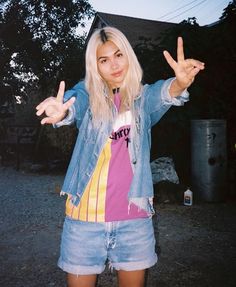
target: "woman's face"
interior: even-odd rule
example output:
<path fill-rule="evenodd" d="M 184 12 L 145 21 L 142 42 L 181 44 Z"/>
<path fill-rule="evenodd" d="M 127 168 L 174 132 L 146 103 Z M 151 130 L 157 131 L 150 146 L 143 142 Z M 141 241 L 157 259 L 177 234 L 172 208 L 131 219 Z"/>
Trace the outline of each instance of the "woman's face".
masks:
<path fill-rule="evenodd" d="M 127 58 L 119 49 L 114 43 L 110 41 L 106 41 L 105 43 L 100 46 L 97 50 L 97 64 L 99 73 L 101 76 L 106 82 L 110 88 L 116 88 L 120 87 L 125 78 L 128 68 L 128 60 Z"/>

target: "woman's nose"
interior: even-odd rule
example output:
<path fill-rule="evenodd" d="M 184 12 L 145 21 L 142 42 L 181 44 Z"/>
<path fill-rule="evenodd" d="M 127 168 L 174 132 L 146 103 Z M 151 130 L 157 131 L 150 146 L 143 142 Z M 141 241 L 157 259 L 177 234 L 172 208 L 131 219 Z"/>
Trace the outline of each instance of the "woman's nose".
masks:
<path fill-rule="evenodd" d="M 118 67 L 118 63 L 116 59 L 114 59 L 111 61 L 111 65 L 112 69 L 116 69 Z"/>

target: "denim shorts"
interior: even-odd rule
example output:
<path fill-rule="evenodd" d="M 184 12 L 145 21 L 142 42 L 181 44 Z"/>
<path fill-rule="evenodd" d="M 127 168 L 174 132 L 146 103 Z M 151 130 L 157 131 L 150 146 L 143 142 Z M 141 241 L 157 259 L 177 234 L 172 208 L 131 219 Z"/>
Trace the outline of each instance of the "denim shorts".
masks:
<path fill-rule="evenodd" d="M 151 218 L 144 218 L 121 221 L 109 222 L 102 223 L 86 222 L 76 220 L 66 217 L 63 228 L 61 243 L 61 253 L 57 264 L 60 268 L 68 273 L 79 275 L 100 274 L 105 268 L 107 262 L 111 268 L 118 270 L 132 271 L 145 269 L 154 265 L 157 261 L 157 256 L 155 252 L 155 237 Z"/>

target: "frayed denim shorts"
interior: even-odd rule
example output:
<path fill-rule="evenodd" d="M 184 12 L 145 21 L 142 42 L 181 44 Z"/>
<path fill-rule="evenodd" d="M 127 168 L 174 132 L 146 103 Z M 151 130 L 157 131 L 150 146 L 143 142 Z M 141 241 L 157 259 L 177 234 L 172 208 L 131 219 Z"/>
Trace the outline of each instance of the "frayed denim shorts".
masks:
<path fill-rule="evenodd" d="M 153 226 L 151 218 L 144 218 L 121 221 L 109 222 L 102 223 L 86 222 L 75 220 L 66 216 L 63 229 L 61 243 L 61 253 L 57 264 L 60 268 L 68 273 L 79 275 L 100 274 L 105 268 L 107 261 L 111 268 L 118 270 L 132 271 L 145 269 L 154 265 L 157 261 L 157 256 L 155 252 L 155 240 Z"/>

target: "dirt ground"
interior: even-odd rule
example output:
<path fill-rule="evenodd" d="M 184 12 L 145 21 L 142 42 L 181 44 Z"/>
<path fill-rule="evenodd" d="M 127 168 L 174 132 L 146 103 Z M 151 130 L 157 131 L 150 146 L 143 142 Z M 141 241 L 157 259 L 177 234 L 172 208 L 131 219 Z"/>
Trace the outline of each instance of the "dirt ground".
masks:
<path fill-rule="evenodd" d="M 0 167 L 0 191 L 1 197 L 0 220 L 0 287 L 7 287 L 62 287 L 66 286 L 65 281 L 65 274 L 57 266 L 60 238 L 64 216 L 64 198 L 60 197 L 58 192 L 63 180 L 63 175 L 55 175 L 35 174 L 24 171 L 17 172 L 13 167 Z M 195 204 L 191 207 L 187 207 L 180 204 L 156 204 L 157 213 L 153 218 L 157 243 L 157 249 L 159 256 L 159 261 L 157 265 L 149 270 L 146 286 L 171 287 L 198 287 L 236 286 L 236 208 L 236 204 L 233 200 L 225 203 Z M 106 269 L 104 273 L 99 277 L 98 286 L 107 287 L 117 286 L 116 279 L 116 273 Z"/>

